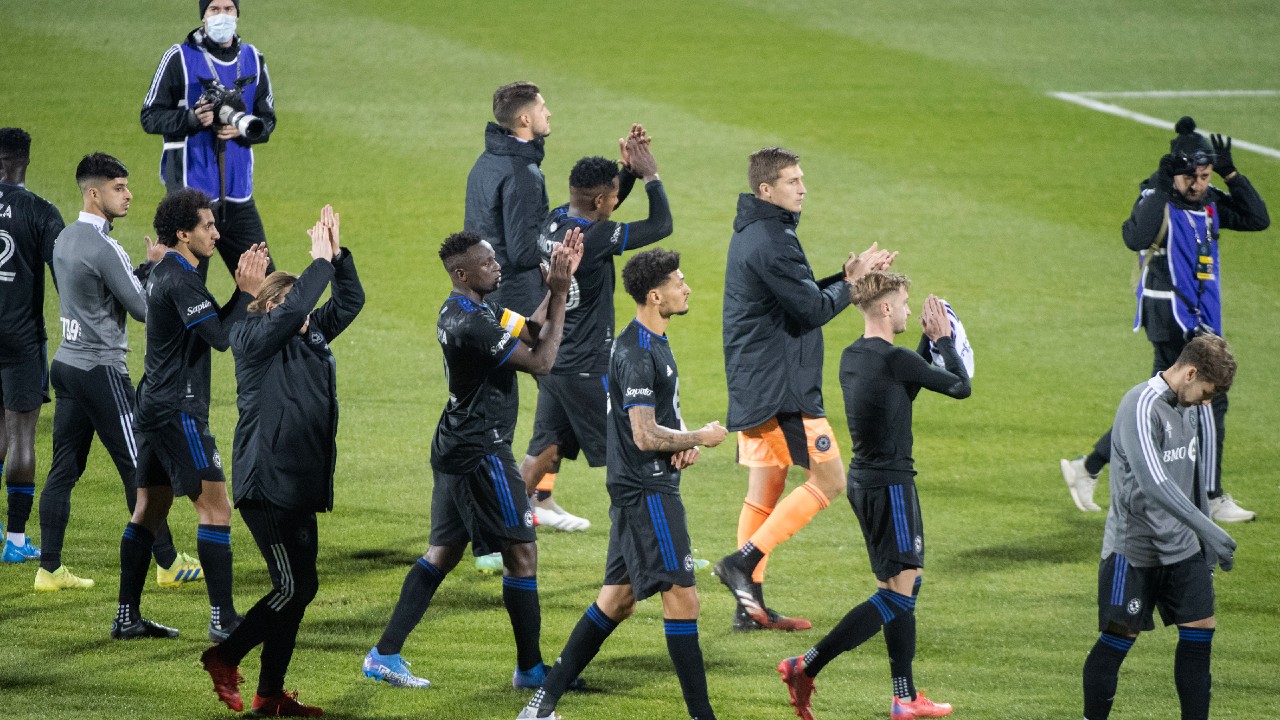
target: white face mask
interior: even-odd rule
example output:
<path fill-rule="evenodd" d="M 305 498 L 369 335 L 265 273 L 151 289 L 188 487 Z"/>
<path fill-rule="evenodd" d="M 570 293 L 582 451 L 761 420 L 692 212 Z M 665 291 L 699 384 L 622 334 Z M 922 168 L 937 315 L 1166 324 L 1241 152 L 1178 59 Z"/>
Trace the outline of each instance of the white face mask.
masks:
<path fill-rule="evenodd" d="M 234 37 L 237 23 L 237 17 L 228 13 L 220 13 L 211 16 L 205 20 L 205 27 L 206 33 L 211 40 L 219 44 L 224 44 L 228 42 Z"/>

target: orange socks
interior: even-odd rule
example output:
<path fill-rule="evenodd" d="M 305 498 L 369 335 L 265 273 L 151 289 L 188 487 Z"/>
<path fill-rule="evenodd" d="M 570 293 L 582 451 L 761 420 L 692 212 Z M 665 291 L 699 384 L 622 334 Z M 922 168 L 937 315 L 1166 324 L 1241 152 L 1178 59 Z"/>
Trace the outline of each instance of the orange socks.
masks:
<path fill-rule="evenodd" d="M 775 508 L 768 507 L 744 500 L 743 506 L 739 520 L 737 534 L 737 547 L 745 545 L 770 516 Z M 768 559 L 767 554 L 757 565 L 752 574 L 752 580 L 756 583 L 762 583 Z"/>
<path fill-rule="evenodd" d="M 750 538 L 750 542 L 759 550 L 767 555 L 779 544 L 810 522 L 817 513 L 828 506 L 829 502 L 823 493 L 808 481 L 785 496 L 769 517 Z"/>
<path fill-rule="evenodd" d="M 557 473 L 546 473 L 538 483 L 536 487 L 536 491 L 542 491 L 550 493 L 554 488 L 557 477 Z"/>

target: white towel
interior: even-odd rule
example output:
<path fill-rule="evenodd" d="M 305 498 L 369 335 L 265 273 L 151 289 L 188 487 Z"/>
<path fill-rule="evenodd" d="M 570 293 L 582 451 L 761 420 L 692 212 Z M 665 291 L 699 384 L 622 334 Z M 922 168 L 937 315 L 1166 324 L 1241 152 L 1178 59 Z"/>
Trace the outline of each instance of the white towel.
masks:
<path fill-rule="evenodd" d="M 963 324 L 955 313 L 952 307 L 947 301 L 943 300 L 944 307 L 949 319 L 956 348 L 970 378 L 974 377 L 974 352 L 968 340 Z M 936 350 L 934 343 L 930 340 L 930 350 L 934 364 L 945 368 L 945 361 L 942 355 Z"/>

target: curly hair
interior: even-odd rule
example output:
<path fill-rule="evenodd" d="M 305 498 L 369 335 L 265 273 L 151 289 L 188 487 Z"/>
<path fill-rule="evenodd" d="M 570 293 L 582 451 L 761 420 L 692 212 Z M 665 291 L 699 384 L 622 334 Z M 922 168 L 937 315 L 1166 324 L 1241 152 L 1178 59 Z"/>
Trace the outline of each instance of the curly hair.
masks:
<path fill-rule="evenodd" d="M 851 285 L 849 293 L 851 303 L 865 311 L 870 309 L 876 302 L 899 289 L 908 289 L 911 284 L 910 278 L 900 273 L 879 271 L 872 271 L 859 278 Z"/>
<path fill-rule="evenodd" d="M 439 256 L 446 268 L 451 270 L 458 259 L 476 245 L 484 241 L 479 235 L 472 232 L 464 231 L 450 234 L 441 245 L 439 251 Z"/>
<path fill-rule="evenodd" d="M 570 171 L 569 183 L 571 188 L 585 190 L 590 190 L 611 185 L 613 181 L 618 175 L 618 166 L 616 162 L 597 156 L 581 158 Z"/>
<path fill-rule="evenodd" d="M 201 191 L 190 188 L 184 188 L 175 191 L 164 198 L 157 207 L 153 224 L 159 243 L 173 248 L 178 243 L 177 231 L 193 231 L 200 222 L 200 209 L 211 209 L 212 199 Z"/>
<path fill-rule="evenodd" d="M 680 254 L 675 251 L 668 251 L 660 248 L 656 248 L 635 254 L 629 259 L 621 272 L 625 291 L 640 305 L 644 304 L 649 291 L 664 284 L 672 273 L 679 269 Z"/>
<path fill-rule="evenodd" d="M 6 127 L 8 128 L 0 128 L 0 157 L 19 159 L 29 159 L 31 136 L 24 130 L 20 128 Z"/>

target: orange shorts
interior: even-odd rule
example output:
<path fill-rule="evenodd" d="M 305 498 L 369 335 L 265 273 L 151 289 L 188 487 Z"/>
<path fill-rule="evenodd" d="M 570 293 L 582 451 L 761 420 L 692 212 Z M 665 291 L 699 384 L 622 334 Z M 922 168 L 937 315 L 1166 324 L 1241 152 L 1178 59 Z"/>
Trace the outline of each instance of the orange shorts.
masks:
<path fill-rule="evenodd" d="M 787 468 L 793 465 L 809 468 L 814 464 L 840 458 L 840 452 L 828 421 L 824 418 L 807 417 L 797 413 L 784 413 L 777 416 L 755 427 L 738 432 L 738 464 L 750 467 L 772 467 Z"/>

